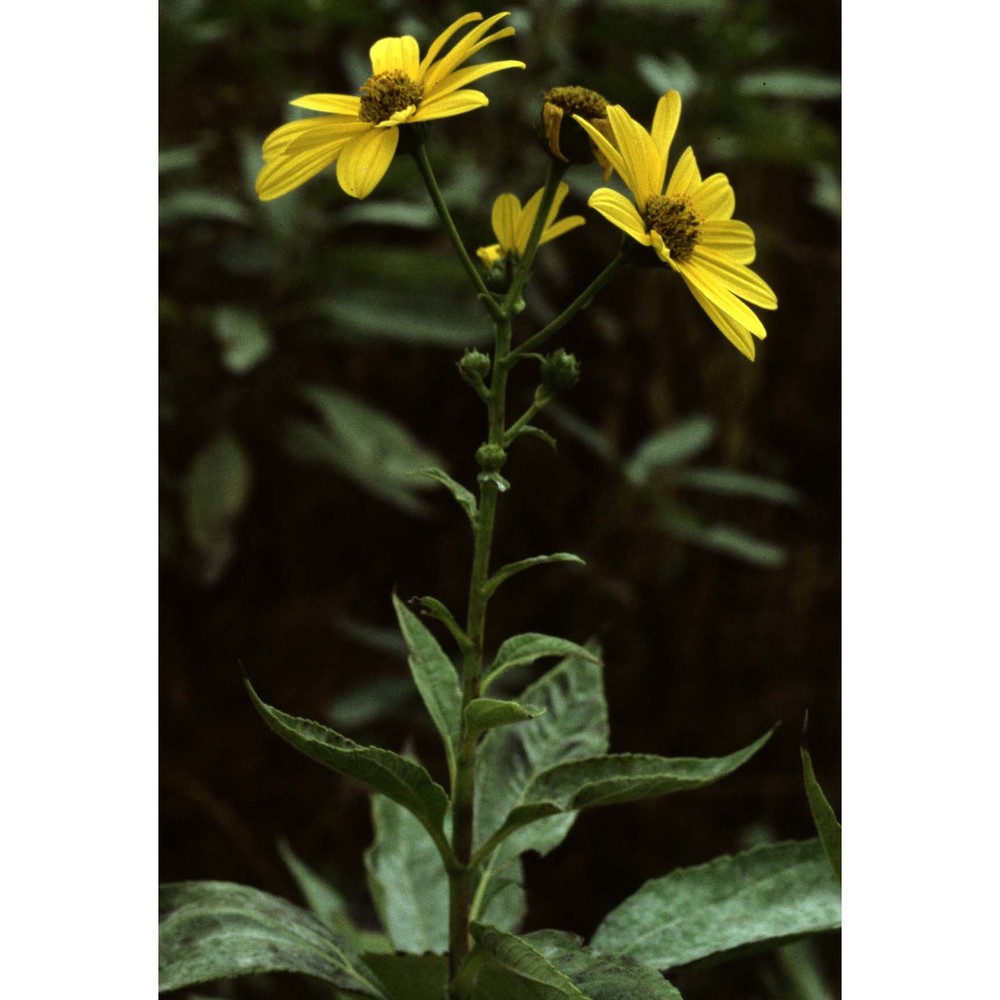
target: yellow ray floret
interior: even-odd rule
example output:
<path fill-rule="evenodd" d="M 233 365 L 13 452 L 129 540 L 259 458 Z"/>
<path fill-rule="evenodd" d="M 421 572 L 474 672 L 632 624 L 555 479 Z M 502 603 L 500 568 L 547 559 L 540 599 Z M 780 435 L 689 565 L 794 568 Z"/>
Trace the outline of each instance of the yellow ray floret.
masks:
<path fill-rule="evenodd" d="M 486 45 L 515 34 L 512 26 L 490 33 L 492 27 L 509 14 L 505 11 L 484 20 L 481 13 L 468 13 L 454 22 L 434 40 L 421 60 L 417 41 L 411 36 L 382 38 L 369 49 L 373 73 L 360 89 L 360 95 L 311 94 L 290 102 L 295 106 L 324 113 L 319 117 L 295 121 L 278 128 L 267 137 L 262 150 L 265 163 L 256 180 L 256 191 L 261 200 L 269 201 L 288 193 L 336 161 L 338 183 L 347 194 L 358 199 L 367 197 L 382 179 L 396 152 L 399 126 L 462 114 L 488 104 L 486 95 L 467 86 L 484 76 L 506 69 L 525 67 L 516 59 L 462 66 Z M 442 55 L 445 45 L 460 28 L 479 22 Z"/>
<path fill-rule="evenodd" d="M 746 303 L 765 309 L 777 309 L 777 298 L 769 286 L 747 266 L 755 259 L 755 235 L 748 225 L 733 218 L 735 196 L 726 176 L 718 172 L 703 180 L 691 147 L 682 152 L 665 186 L 669 150 L 679 123 L 681 100 L 677 91 L 671 91 L 659 99 L 649 132 L 615 104 L 606 109 L 610 138 L 579 116 L 574 116 L 629 189 L 632 199 L 607 187 L 595 190 L 587 204 L 642 246 L 650 247 L 660 260 L 679 273 L 701 307 L 723 334 L 748 358 L 754 359 L 754 338 L 763 339 L 767 330 Z"/>
<path fill-rule="evenodd" d="M 495 201 L 492 212 L 492 227 L 499 243 L 477 249 L 477 255 L 486 267 L 490 267 L 508 254 L 523 255 L 526 251 L 531 232 L 538 214 L 544 191 L 542 187 L 522 206 L 515 194 L 503 193 Z M 558 237 L 583 224 L 585 220 L 582 216 L 574 215 L 555 221 L 559 210 L 569 190 L 568 184 L 560 183 L 553 198 L 539 241 L 540 245 Z"/>

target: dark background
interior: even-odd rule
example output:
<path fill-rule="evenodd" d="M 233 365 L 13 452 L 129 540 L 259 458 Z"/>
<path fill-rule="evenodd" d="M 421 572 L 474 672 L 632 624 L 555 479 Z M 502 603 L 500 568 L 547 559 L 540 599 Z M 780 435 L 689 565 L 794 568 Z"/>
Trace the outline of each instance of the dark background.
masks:
<path fill-rule="evenodd" d="M 490 242 L 489 205 L 505 189 L 524 199 L 543 183 L 546 162 L 536 137 L 541 92 L 560 83 L 595 88 L 648 126 L 659 94 L 676 86 L 685 102 L 672 160 L 691 143 L 705 175 L 722 169 L 735 186 L 738 217 L 758 233 L 757 269 L 780 299 L 752 365 L 723 338 L 669 270 L 626 271 L 552 343 L 577 353 L 582 382 L 537 422 L 559 438 L 558 456 L 535 440 L 516 445 L 504 473 L 514 486 L 500 506 L 496 562 L 570 549 L 588 564 L 535 569 L 503 588 L 491 609 L 490 640 L 533 629 L 603 644 L 613 750 L 708 756 L 730 753 L 781 720 L 772 743 L 735 776 L 698 793 L 585 814 L 552 856 L 528 860 L 529 929 L 558 926 L 588 936 L 604 914 L 647 879 L 762 839 L 812 836 L 797 751 L 805 711 L 817 774 L 839 812 L 840 536 L 839 4 L 775 2 L 531 2 L 515 8 L 517 36 L 487 49 L 487 59 L 522 58 L 529 67 L 481 80 L 491 107 L 433 126 L 430 154 L 469 248 Z M 400 473 L 400 463 L 428 451 L 470 487 L 485 418 L 481 402 L 459 380 L 453 362 L 488 333 L 411 163 L 399 156 L 372 197 L 359 204 L 341 193 L 330 170 L 279 202 L 261 206 L 251 190 L 263 136 L 286 119 L 288 98 L 317 91 L 354 93 L 368 74 L 367 47 L 383 35 L 413 33 L 423 48 L 458 15 L 492 5 L 188 0 L 161 5 L 161 659 L 161 879 L 230 879 L 299 899 L 274 845 L 280 836 L 356 903 L 359 922 L 366 919 L 361 855 L 370 838 L 366 793 L 298 756 L 262 725 L 242 690 L 240 664 L 269 704 L 334 725 L 358 741 L 415 747 L 436 775 L 443 766 L 416 695 L 409 692 L 389 595 L 434 594 L 462 616 L 470 550 L 466 520 L 443 491 L 424 490 Z M 519 332 L 529 334 L 571 300 L 615 253 L 618 233 L 584 205 L 601 174 L 590 165 L 573 169 L 564 213 L 584 213 L 588 225 L 542 251 Z M 686 999 L 804 997 L 772 955 L 676 979 Z M 672 426 L 703 434 L 686 461 L 639 485 L 624 473 L 639 444 Z M 698 466 L 767 478 L 761 496 L 712 494 L 683 483 L 683 470 Z M 818 948 L 819 973 L 836 996 L 837 940 Z M 512 412 L 528 402 L 535 384 L 526 364 L 514 378 Z M 267 981 L 214 989 L 218 995 L 270 995 Z M 281 979 L 280 996 L 317 995 L 314 986 Z M 388 419 L 406 426 L 416 441 L 400 439 Z"/>

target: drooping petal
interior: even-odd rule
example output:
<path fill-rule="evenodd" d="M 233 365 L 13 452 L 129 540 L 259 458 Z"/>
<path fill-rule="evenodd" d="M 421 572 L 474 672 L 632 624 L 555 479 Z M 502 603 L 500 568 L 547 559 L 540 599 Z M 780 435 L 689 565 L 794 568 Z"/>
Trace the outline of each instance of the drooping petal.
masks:
<path fill-rule="evenodd" d="M 337 161 L 337 179 L 342 189 L 352 197 L 363 199 L 371 193 L 385 174 L 392 160 L 398 142 L 399 132 L 398 128 L 373 129 L 369 132 L 358 136 L 346 145 Z"/>
<path fill-rule="evenodd" d="M 455 72 L 444 78 L 437 86 L 425 89 L 423 104 L 436 100 L 453 92 L 482 77 L 505 69 L 518 68 L 525 69 L 525 64 L 520 60 L 502 60 L 488 63 L 477 64 Z"/>
<path fill-rule="evenodd" d="M 572 215 L 559 220 L 545 229 L 542 234 L 540 240 L 540 244 L 546 243 L 584 224 L 586 220 L 583 216 L 577 215 Z"/>
<path fill-rule="evenodd" d="M 760 318 L 742 301 L 738 298 L 716 277 L 708 272 L 693 257 L 690 261 L 675 262 L 675 269 L 679 271 L 691 287 L 696 289 L 721 312 L 728 316 L 756 336 L 762 339 L 767 335 Z"/>
<path fill-rule="evenodd" d="M 735 196 L 727 177 L 723 174 L 717 173 L 705 179 L 700 186 L 690 193 L 689 197 L 695 210 L 704 221 L 719 219 L 730 219 L 735 209 Z"/>
<path fill-rule="evenodd" d="M 749 360 L 753 361 L 755 356 L 755 344 L 750 332 L 730 317 L 721 312 L 698 291 L 690 282 L 686 281 L 687 286 L 695 299 L 715 325 Z"/>
<path fill-rule="evenodd" d="M 517 249 L 518 218 L 521 213 L 521 205 L 519 200 L 514 194 L 506 193 L 500 195 L 494 202 L 491 219 L 493 230 L 501 246 L 507 249 Z"/>
<path fill-rule="evenodd" d="M 655 193 L 662 193 L 666 167 L 669 156 L 669 152 L 679 121 L 681 110 L 681 99 L 679 93 L 675 90 L 671 90 L 660 98 L 657 104 L 650 134 L 656 149 L 660 156 L 662 167 L 659 175 Z"/>
<path fill-rule="evenodd" d="M 418 68 L 418 79 L 422 80 L 427 69 L 436 58 L 444 46 L 457 30 L 469 23 L 482 20 L 482 14 L 477 12 L 471 12 L 459 18 L 435 38 L 429 47 Z"/>
<path fill-rule="evenodd" d="M 612 141 L 607 138 L 596 128 L 579 115 L 573 114 L 574 120 L 583 127 L 594 143 L 622 179 L 626 180 L 627 169 L 624 159 Z"/>
<path fill-rule="evenodd" d="M 692 254 L 691 263 L 714 278 L 734 294 L 761 308 L 770 309 L 777 309 L 777 299 L 772 289 L 757 275 L 744 265 L 734 262 L 730 258 L 699 245 Z"/>
<path fill-rule="evenodd" d="M 668 197 L 679 198 L 689 197 L 692 193 L 702 182 L 700 173 L 692 147 L 688 146 L 684 151 L 675 166 L 665 193 Z"/>
<path fill-rule="evenodd" d="M 255 189 L 258 196 L 262 201 L 269 201 L 277 198 L 298 187 L 316 175 L 335 160 L 341 147 L 334 148 L 324 147 L 294 156 L 279 156 L 266 163 L 256 178 Z"/>
<path fill-rule="evenodd" d="M 649 246 L 651 241 L 644 222 L 636 208 L 630 200 L 620 193 L 608 188 L 599 188 L 589 197 L 588 206 L 599 212 L 610 222 L 622 230 L 642 245 Z"/>
<path fill-rule="evenodd" d="M 703 223 L 701 227 L 701 247 L 725 255 L 738 264 L 751 264 L 755 258 L 755 239 L 753 231 L 749 225 L 740 221 L 739 220 L 711 220 Z"/>
<path fill-rule="evenodd" d="M 360 100 L 359 96 L 332 94 L 309 94 L 291 101 L 291 105 L 309 110 L 347 115 L 357 118 L 360 111 Z"/>
<path fill-rule="evenodd" d="M 489 98 L 480 91 L 467 89 L 448 94 L 439 99 L 421 103 L 410 120 L 415 122 L 450 117 L 489 105 Z"/>
<path fill-rule="evenodd" d="M 416 80 L 419 70 L 419 48 L 416 39 L 411 36 L 381 38 L 370 47 L 370 56 L 374 74 L 396 71 L 402 71 L 412 80 Z"/>
<path fill-rule="evenodd" d="M 626 168 L 625 182 L 634 195 L 638 210 L 644 211 L 650 197 L 661 192 L 664 168 L 652 139 L 647 131 L 618 105 L 608 105 L 607 117 Z"/>
<path fill-rule="evenodd" d="M 431 90 L 450 73 L 469 58 L 478 42 L 487 34 L 491 27 L 504 17 L 508 16 L 510 12 L 502 12 L 487 19 L 472 29 L 456 43 L 449 52 L 427 68 L 423 74 L 422 81 L 425 87 Z"/>

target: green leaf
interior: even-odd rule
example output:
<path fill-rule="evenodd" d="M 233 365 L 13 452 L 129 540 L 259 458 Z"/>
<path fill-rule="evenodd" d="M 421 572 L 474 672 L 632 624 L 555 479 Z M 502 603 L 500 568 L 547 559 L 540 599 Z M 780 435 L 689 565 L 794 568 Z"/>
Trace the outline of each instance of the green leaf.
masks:
<path fill-rule="evenodd" d="M 798 492 L 785 484 L 769 478 L 723 469 L 701 468 L 691 468 L 678 471 L 677 481 L 680 485 L 715 494 L 748 497 L 765 501 L 795 506 L 801 502 L 801 497 Z"/>
<path fill-rule="evenodd" d="M 585 566 L 584 560 L 571 553 L 561 552 L 553 554 L 533 557 L 505 565 L 498 570 L 487 582 L 484 589 L 486 596 L 491 596 L 501 584 L 514 575 L 524 570 L 548 563 L 559 562 L 573 562 Z"/>
<path fill-rule="evenodd" d="M 442 738 L 452 779 L 455 771 L 455 750 L 460 734 L 462 697 L 455 668 L 451 660 L 443 651 L 435 638 L 417 617 L 393 594 L 393 602 L 402 632 L 410 653 L 409 662 L 412 675 L 426 707 Z"/>
<path fill-rule="evenodd" d="M 597 951 L 629 955 L 650 966 L 664 971 L 701 960 L 721 961 L 745 951 L 774 947 L 807 935 L 832 930 L 840 926 L 840 891 L 818 840 L 763 845 L 734 856 L 724 856 L 699 866 L 676 870 L 669 875 L 649 881 L 603 919 L 590 944 Z"/>
<path fill-rule="evenodd" d="M 583 946 L 579 938 L 562 931 L 540 930 L 522 937 L 559 971 L 566 975 L 583 994 L 591 1000 L 682 1000 L 680 993 L 656 971 L 627 956 L 601 954 Z"/>
<path fill-rule="evenodd" d="M 541 429 L 531 425 L 524 426 L 517 432 L 516 437 L 529 436 L 540 440 L 552 448 L 553 451 L 558 451 L 558 443 L 555 437 Z"/>
<path fill-rule="evenodd" d="M 372 797 L 372 816 L 375 840 L 364 856 L 369 890 L 381 923 L 397 951 L 445 953 L 448 949 L 449 905 L 448 881 L 441 858 L 433 842 L 417 820 L 405 809 L 382 795 Z"/>
<path fill-rule="evenodd" d="M 416 471 L 415 475 L 426 477 L 438 482 L 446 487 L 466 513 L 474 530 L 477 523 L 478 505 L 474 494 L 455 480 L 442 470 L 437 468 L 427 468 Z"/>
<path fill-rule="evenodd" d="M 445 956 L 426 954 L 366 954 L 364 958 L 386 989 L 393 1000 L 446 1000 L 448 976 L 448 962 Z"/>
<path fill-rule="evenodd" d="M 481 846 L 498 831 L 509 814 L 523 803 L 528 788 L 535 777 L 558 763 L 602 753 L 608 746 L 608 724 L 600 664 L 591 659 L 571 657 L 566 659 L 525 689 L 518 700 L 547 710 L 544 715 L 515 727 L 493 730 L 482 740 L 477 757 L 476 822 L 476 845 Z M 531 849 L 544 855 L 564 839 L 576 817 L 565 813 L 536 823 L 507 840 L 488 860 L 485 877 L 489 879 L 520 853 Z"/>
<path fill-rule="evenodd" d="M 564 639 L 539 633 L 524 633 L 505 640 L 501 645 L 488 673 L 481 684 L 483 692 L 498 678 L 509 670 L 532 663 L 543 657 L 552 656 L 571 656 L 599 663 L 599 658 L 583 647 Z"/>
<path fill-rule="evenodd" d="M 841 851 L 842 829 L 834 811 L 817 780 L 809 751 L 803 745 L 800 749 L 806 791 L 811 813 L 822 845 L 838 882 L 842 880 L 841 861 Z"/>
<path fill-rule="evenodd" d="M 159 209 L 159 220 L 161 225 L 185 224 L 200 220 L 206 221 L 234 223 L 248 225 L 252 222 L 253 213 L 245 204 L 227 195 L 207 190 L 180 190 L 161 198 Z"/>
<path fill-rule="evenodd" d="M 257 695 L 249 681 L 244 680 L 254 706 L 272 730 L 305 755 L 342 775 L 355 779 L 373 791 L 380 792 L 407 809 L 416 816 L 433 837 L 440 838 L 448 800 L 447 795 L 422 766 L 383 748 L 360 745 L 316 722 L 291 716 L 264 703 Z"/>
<path fill-rule="evenodd" d="M 222 978 L 271 972 L 296 972 L 319 979 L 358 997 L 386 998 L 373 973 L 336 934 L 307 912 L 282 899 L 249 887 L 225 882 L 188 882 L 163 885 L 160 890 L 160 991 L 166 991 Z"/>
<path fill-rule="evenodd" d="M 647 438 L 624 463 L 623 472 L 634 485 L 642 485 L 648 482 L 654 470 L 664 466 L 673 466 L 683 463 L 708 447 L 715 435 L 715 425 L 713 420 L 706 416 L 696 416 L 679 422 Z"/>
<path fill-rule="evenodd" d="M 238 376 L 251 370 L 269 354 L 272 346 L 270 332 L 259 316 L 254 311 L 228 306 L 220 306 L 214 310 L 212 318 L 213 331 L 222 349 L 223 362 L 227 369 Z"/>
<path fill-rule="evenodd" d="M 472 648 L 472 643 L 449 609 L 440 601 L 432 597 L 419 597 L 414 599 L 426 612 L 444 624 L 449 631 L 459 647 L 464 653 Z"/>
<path fill-rule="evenodd" d="M 286 838 L 282 837 L 278 842 L 279 854 L 288 868 L 312 912 L 328 927 L 349 936 L 347 932 L 352 925 L 347 915 L 346 901 L 338 891 L 296 855 Z"/>
<path fill-rule="evenodd" d="M 465 710 L 465 721 L 470 730 L 478 735 L 491 729 L 536 718 L 545 713 L 545 709 L 530 705 L 524 705 L 511 701 L 486 698 L 478 698 L 470 701 Z"/>
<path fill-rule="evenodd" d="M 787 553 L 782 547 L 760 539 L 746 530 L 728 524 L 702 525 L 694 514 L 681 504 L 663 504 L 657 512 L 657 523 L 663 530 L 688 543 L 745 561 L 754 565 L 771 568 L 778 567 L 786 563 Z"/>
<path fill-rule="evenodd" d="M 743 75 L 737 82 L 737 91 L 743 95 L 779 99 L 828 100 L 838 99 L 841 94 L 841 83 L 840 78 L 810 70 L 784 70 L 756 71 Z"/>
<path fill-rule="evenodd" d="M 484 1000 L 588 1000 L 566 975 L 559 971 L 525 940 L 486 925 L 473 923 L 470 928 L 481 962 L 475 996 Z"/>

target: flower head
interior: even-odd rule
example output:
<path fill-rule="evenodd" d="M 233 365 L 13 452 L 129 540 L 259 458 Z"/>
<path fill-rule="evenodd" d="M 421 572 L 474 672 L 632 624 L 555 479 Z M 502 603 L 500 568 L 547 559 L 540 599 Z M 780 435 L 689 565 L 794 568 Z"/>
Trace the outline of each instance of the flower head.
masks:
<path fill-rule="evenodd" d="M 497 22 L 508 15 L 505 11 L 483 21 L 481 13 L 469 13 L 454 22 L 434 40 L 421 60 L 418 42 L 411 36 L 382 38 L 371 47 L 372 74 L 360 89 L 360 95 L 313 94 L 291 101 L 293 105 L 326 114 L 289 123 L 273 131 L 262 144 L 265 163 L 256 180 L 256 192 L 263 201 L 275 199 L 305 182 L 336 161 L 339 186 L 350 196 L 364 199 L 374 190 L 390 165 L 399 141 L 398 126 L 458 115 L 488 105 L 488 97 L 478 90 L 466 89 L 471 82 L 489 74 L 509 68 L 524 68 L 523 61 L 505 60 L 460 67 L 485 46 L 514 34 L 512 26 L 487 34 Z M 480 21 L 444 54 L 440 53 L 454 34 L 466 24 Z"/>
<path fill-rule="evenodd" d="M 539 211 L 544 189 L 540 189 L 522 206 L 516 195 L 508 193 L 502 194 L 494 202 L 491 221 L 498 243 L 477 249 L 477 255 L 488 269 L 509 254 L 521 255 L 525 253 L 531 232 Z M 538 245 L 554 239 L 583 224 L 585 219 L 578 215 L 566 217 L 556 222 L 555 218 L 569 190 L 567 183 L 560 183 L 553 198 Z"/>
<path fill-rule="evenodd" d="M 579 133 L 561 134 L 564 115 L 579 115 L 606 137 L 611 138 L 606 112 L 608 101 L 597 92 L 578 86 L 562 86 L 549 89 L 543 96 L 542 122 L 548 148 L 554 157 L 566 163 L 583 162 L 591 155 L 598 161 L 604 173 L 605 182 L 610 178 L 612 169 L 609 161 L 591 139 Z"/>
<path fill-rule="evenodd" d="M 733 219 L 735 196 L 726 176 L 718 172 L 703 180 L 690 146 L 682 154 L 664 187 L 669 149 L 679 120 L 682 99 L 672 90 L 658 101 L 651 131 L 647 132 L 619 106 L 608 106 L 607 114 L 612 141 L 578 115 L 574 116 L 600 148 L 633 195 L 633 201 L 610 188 L 599 188 L 587 203 L 641 245 L 652 248 L 658 258 L 680 274 L 697 301 L 722 333 L 751 361 L 755 352 L 753 336 L 762 339 L 767 335 L 762 322 L 746 303 L 766 309 L 776 309 L 778 300 L 769 286 L 746 266 L 755 260 L 755 238 L 749 225 Z"/>

